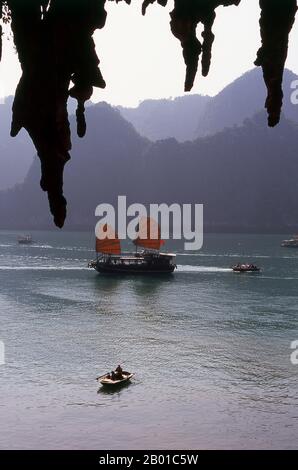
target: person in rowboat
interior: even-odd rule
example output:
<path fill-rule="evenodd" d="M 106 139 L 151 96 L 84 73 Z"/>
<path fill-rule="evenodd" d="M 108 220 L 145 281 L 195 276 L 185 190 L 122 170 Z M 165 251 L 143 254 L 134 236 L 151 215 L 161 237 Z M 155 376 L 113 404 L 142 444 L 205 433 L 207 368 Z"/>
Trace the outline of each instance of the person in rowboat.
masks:
<path fill-rule="evenodd" d="M 123 370 L 119 364 L 116 369 L 116 374 L 115 374 L 117 379 L 119 380 L 123 379 Z"/>
<path fill-rule="evenodd" d="M 116 381 L 114 380 L 118 380 L 117 374 L 113 371 L 112 371 L 110 375 L 111 380 Z"/>

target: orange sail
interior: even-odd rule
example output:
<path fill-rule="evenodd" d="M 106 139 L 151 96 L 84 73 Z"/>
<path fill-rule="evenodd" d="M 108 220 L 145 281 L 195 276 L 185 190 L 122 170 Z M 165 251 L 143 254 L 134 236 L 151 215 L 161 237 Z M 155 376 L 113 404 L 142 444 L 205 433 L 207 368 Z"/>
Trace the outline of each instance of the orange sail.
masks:
<path fill-rule="evenodd" d="M 120 242 L 116 233 L 112 228 L 106 224 L 99 226 L 97 232 L 98 236 L 96 239 L 96 252 L 105 254 L 114 255 L 121 255 L 121 247 Z"/>
<path fill-rule="evenodd" d="M 151 218 L 146 218 L 144 217 L 140 219 L 138 228 L 139 236 L 134 242 L 135 245 L 148 249 L 160 250 L 160 249 L 164 242 L 161 238 L 161 232 L 160 227 L 156 221 Z"/>

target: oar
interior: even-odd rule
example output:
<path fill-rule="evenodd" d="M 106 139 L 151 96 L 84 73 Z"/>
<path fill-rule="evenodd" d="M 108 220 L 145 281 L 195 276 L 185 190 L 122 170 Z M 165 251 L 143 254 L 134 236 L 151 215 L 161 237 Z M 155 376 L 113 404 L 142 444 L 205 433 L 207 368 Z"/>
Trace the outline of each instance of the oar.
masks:
<path fill-rule="evenodd" d="M 96 380 L 100 380 L 99 379 L 104 377 L 109 373 L 107 373 L 103 374 L 103 375 L 96 378 Z"/>

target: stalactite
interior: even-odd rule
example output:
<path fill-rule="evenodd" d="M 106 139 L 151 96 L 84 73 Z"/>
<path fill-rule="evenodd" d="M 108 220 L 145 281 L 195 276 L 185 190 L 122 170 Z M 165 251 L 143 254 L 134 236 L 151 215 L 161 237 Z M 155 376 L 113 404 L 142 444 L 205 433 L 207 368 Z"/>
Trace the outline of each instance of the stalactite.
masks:
<path fill-rule="evenodd" d="M 166 6 L 168 0 L 144 0 L 142 6 L 142 14 L 145 15 L 146 13 L 146 11 L 149 5 L 155 3 L 156 1 L 162 6 Z"/>
<path fill-rule="evenodd" d="M 221 6 L 239 5 L 242 0 L 191 0 L 187 1 L 183 0 L 175 0 L 174 9 L 171 13 L 171 29 L 174 36 L 180 41 L 183 51 L 183 55 L 186 66 L 186 76 L 184 90 L 189 91 L 192 89 L 197 72 L 199 59 L 202 52 L 202 72 L 203 76 L 207 76 L 210 68 L 214 36 L 212 29 L 216 16 L 215 11 L 217 7 Z M 200 42 L 196 35 L 196 29 L 199 23 L 203 23 L 204 29 L 202 36 L 203 38 L 203 43 Z M 156 0 L 145 0 L 143 3 L 142 11 L 144 15 L 150 3 L 151 4 L 156 2 Z M 167 0 L 157 0 L 157 2 L 163 6 L 167 5 Z"/>
<path fill-rule="evenodd" d="M 220 1 L 216 0 L 192 0 L 188 2 L 181 0 L 176 0 L 174 9 L 171 13 L 171 29 L 173 33 L 181 42 L 186 68 L 185 91 L 191 91 L 197 73 L 199 58 L 203 51 L 202 62 L 202 75 L 207 76 L 209 72 L 212 52 L 211 51 L 214 38 L 212 31 L 212 27 L 216 16 L 215 9 L 220 5 L 226 6 L 234 4 L 238 5 L 241 0 Z M 204 24 L 203 41 L 203 45 L 198 39 L 196 35 L 196 29 L 199 23 Z"/>
<path fill-rule="evenodd" d="M 85 101 L 91 97 L 94 87 L 105 88 L 105 82 L 100 70 L 94 42 L 92 37 L 95 30 L 104 27 L 107 14 L 105 10 L 106 0 L 0 0 L 0 12 L 3 23 L 11 22 L 15 43 L 22 69 L 22 75 L 15 94 L 11 132 L 13 137 L 24 127 L 31 137 L 41 161 L 41 187 L 48 195 L 50 208 L 57 226 L 62 227 L 66 216 L 66 201 L 63 194 L 63 171 L 65 163 L 70 159 L 71 140 L 67 109 L 67 101 L 70 96 L 77 100 L 77 133 L 81 138 L 86 134 Z M 293 25 L 297 8 L 296 0 L 260 0 L 261 14 L 260 24 L 262 40 L 262 46 L 258 53 L 256 64 L 262 66 L 268 93 L 266 104 L 269 116 L 269 125 L 274 126 L 279 120 L 282 103 L 282 81 L 285 62 L 287 55 L 289 34 Z M 203 77 L 207 75 L 210 68 L 214 35 L 212 30 L 216 15 L 216 8 L 220 6 L 240 5 L 241 0 L 174 0 L 174 8 L 170 15 L 170 26 L 173 34 L 180 41 L 186 66 L 185 91 L 191 90 L 196 76 L 200 57 Z M 143 0 L 141 13 L 145 14 L 150 4 L 157 3 L 165 8 L 167 0 Z M 196 35 L 196 29 L 200 22 L 203 26 L 202 41 Z M 131 0 L 108 0 L 118 3 L 123 1 L 131 5 Z M 1 50 L 1 34 L 0 39 L 0 54 Z"/>
<path fill-rule="evenodd" d="M 267 87 L 268 94 L 265 106 L 268 112 L 268 124 L 272 127 L 279 123 L 280 119 L 283 97 L 282 85 L 284 69 L 288 51 L 289 34 L 294 23 L 297 9 L 297 0 L 260 0 L 261 14 L 260 23 L 262 42 L 262 47 L 259 49 L 255 65 L 262 66 L 265 83 Z"/>
<path fill-rule="evenodd" d="M 2 58 L 2 33 L 3 35 L 2 30 L 3 32 L 2 28 L 2 24 L 0 24 L 0 62 Z M 0 21 L 2 21 L 2 19 L 3 13 L 2 15 L 3 4 L 2 0 L 0 0 Z"/>
<path fill-rule="evenodd" d="M 29 0 L 9 0 L 8 5 L 11 11 L 14 40 L 18 52 L 23 74 L 17 88 L 13 108 L 11 135 L 15 136 L 23 126 L 31 136 L 40 159 L 42 172 L 41 188 L 48 193 L 49 204 L 56 225 L 62 228 L 66 215 L 66 201 L 63 194 L 63 169 L 70 156 L 71 143 L 67 107 L 67 102 L 69 95 L 77 99 L 78 103 L 77 115 L 78 133 L 81 138 L 85 133 L 84 102 L 92 96 L 93 86 L 105 88 L 105 83 L 98 67 L 99 63 L 95 50 L 95 46 L 92 36 L 96 28 L 101 28 L 105 25 L 106 13 L 104 9 L 105 1 L 91 0 L 64 1 L 56 0 L 47 1 Z M 69 88 L 72 80 L 73 86 Z"/>

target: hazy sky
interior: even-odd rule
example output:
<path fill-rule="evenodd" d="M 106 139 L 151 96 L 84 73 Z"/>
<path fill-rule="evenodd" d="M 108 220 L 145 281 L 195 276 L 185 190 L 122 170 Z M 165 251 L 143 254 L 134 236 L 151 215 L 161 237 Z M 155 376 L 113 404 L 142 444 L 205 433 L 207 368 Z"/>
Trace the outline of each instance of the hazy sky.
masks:
<path fill-rule="evenodd" d="M 113 104 L 136 106 L 138 102 L 147 98 L 164 98 L 183 95 L 185 68 L 179 41 L 172 36 L 169 24 L 169 12 L 173 6 L 173 1 L 169 1 L 168 8 L 163 8 L 156 4 L 148 7 L 146 16 L 142 17 L 140 12 L 141 0 L 133 0 L 130 6 L 121 3 L 107 2 L 108 17 L 106 27 L 95 34 L 95 39 L 101 63 L 101 69 L 107 84 L 106 90 L 94 90 L 93 101 L 103 100 Z M 214 29 L 216 36 L 213 52 L 213 61 L 208 79 L 202 78 L 199 73 L 192 93 L 198 93 L 214 95 L 236 78 L 246 71 L 252 68 L 260 42 L 259 23 L 259 0 L 242 0 L 240 6 L 222 7 L 217 8 L 217 17 Z M 0 70 L 0 96 L 12 95 L 20 75 L 20 70 L 12 39 L 4 40 L 4 54 Z M 290 38 L 290 47 L 287 67 L 298 74 L 298 18 Z"/>

